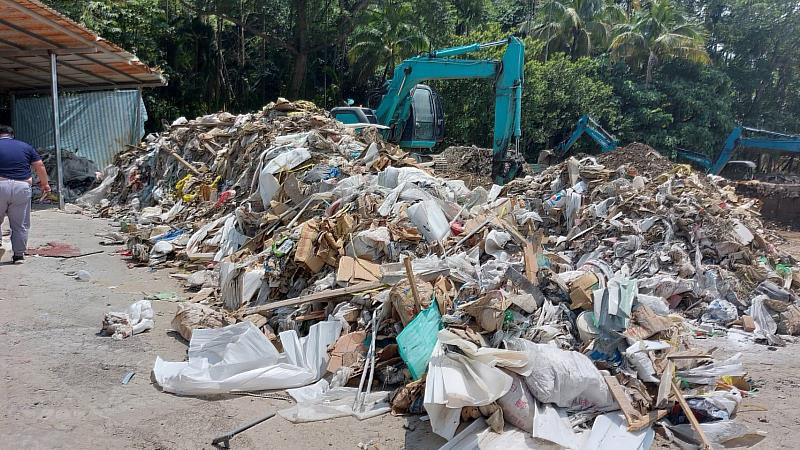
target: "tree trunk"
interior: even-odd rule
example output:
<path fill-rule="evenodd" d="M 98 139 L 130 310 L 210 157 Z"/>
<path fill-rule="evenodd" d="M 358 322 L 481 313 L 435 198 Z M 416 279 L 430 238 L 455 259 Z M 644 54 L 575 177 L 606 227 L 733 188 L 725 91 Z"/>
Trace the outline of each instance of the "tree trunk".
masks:
<path fill-rule="evenodd" d="M 307 0 L 294 0 L 295 8 L 295 27 L 294 34 L 295 46 L 297 53 L 295 56 L 289 90 L 289 95 L 293 100 L 298 98 L 305 79 L 309 56 L 309 52 L 307 39 L 308 35 L 308 29 Z"/>
<path fill-rule="evenodd" d="M 577 29 L 573 29 L 572 34 L 572 42 L 570 50 L 570 57 L 572 61 L 576 61 L 576 51 L 577 43 L 579 32 Z"/>
<path fill-rule="evenodd" d="M 656 54 L 651 50 L 648 58 L 646 72 L 646 87 L 649 88 L 652 82 L 654 68 L 658 63 L 658 58 Z"/>

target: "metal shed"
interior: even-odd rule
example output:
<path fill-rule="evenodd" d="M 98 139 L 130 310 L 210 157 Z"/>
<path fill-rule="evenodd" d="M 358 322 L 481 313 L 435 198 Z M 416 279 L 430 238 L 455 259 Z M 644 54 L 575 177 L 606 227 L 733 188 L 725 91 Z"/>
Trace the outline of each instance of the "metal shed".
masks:
<path fill-rule="evenodd" d="M 148 67 L 132 54 L 102 38 L 52 9 L 35 0 L 0 0 L 0 94 L 18 95 L 50 92 L 52 97 L 52 119 L 55 148 L 59 161 L 58 185 L 60 193 L 63 189 L 60 159 L 61 147 L 58 91 L 88 91 L 109 90 L 164 86 L 167 82 L 159 70 Z M 63 209 L 63 195 L 60 202 Z"/>

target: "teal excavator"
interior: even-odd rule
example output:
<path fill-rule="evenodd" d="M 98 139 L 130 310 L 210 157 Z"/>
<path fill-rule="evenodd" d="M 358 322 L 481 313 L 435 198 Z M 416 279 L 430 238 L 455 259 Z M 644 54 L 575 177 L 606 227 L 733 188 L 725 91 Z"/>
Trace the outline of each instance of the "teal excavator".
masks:
<path fill-rule="evenodd" d="M 761 151 L 778 155 L 788 155 L 795 156 L 800 155 L 800 136 L 747 127 L 739 126 L 732 131 L 727 138 L 722 149 L 716 159 L 712 160 L 706 155 L 692 150 L 678 149 L 677 154 L 678 159 L 690 162 L 704 169 L 711 174 L 724 176 L 733 179 L 752 179 L 757 166 L 754 162 L 745 160 L 731 160 L 738 150 L 752 150 Z"/>
<path fill-rule="evenodd" d="M 391 80 L 387 81 L 384 94 L 377 109 L 357 107 L 339 107 L 331 110 L 332 117 L 346 124 L 369 124 L 380 125 L 386 139 L 408 149 L 430 149 L 443 139 L 445 123 L 441 99 L 433 89 L 421 83 L 432 80 L 465 79 L 486 79 L 494 82 L 495 100 L 492 176 L 495 183 L 502 184 L 514 178 L 520 168 L 519 147 L 521 135 L 521 105 L 523 84 L 524 44 L 519 38 L 513 36 L 504 40 L 487 43 L 479 43 L 437 50 L 405 60 L 395 69 Z M 507 46 L 502 60 L 472 59 L 463 59 L 455 57 L 498 46 Z M 510 147 L 514 156 L 509 158 Z"/>

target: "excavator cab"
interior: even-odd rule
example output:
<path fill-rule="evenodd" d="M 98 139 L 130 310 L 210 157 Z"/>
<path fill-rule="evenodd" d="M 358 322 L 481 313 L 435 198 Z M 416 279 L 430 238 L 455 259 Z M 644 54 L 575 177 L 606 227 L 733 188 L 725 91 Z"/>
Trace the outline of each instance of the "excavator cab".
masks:
<path fill-rule="evenodd" d="M 441 98 L 432 88 L 423 84 L 419 84 L 411 91 L 412 101 L 410 115 L 402 132 L 400 142 L 401 147 L 408 148 L 414 148 L 429 149 L 434 147 L 436 143 L 441 142 L 444 136 L 444 113 Z"/>
<path fill-rule="evenodd" d="M 430 149 L 443 140 L 445 128 L 444 112 L 441 97 L 429 86 L 422 84 L 417 84 L 410 94 L 412 98 L 409 116 L 400 135 L 400 146 L 404 148 L 419 149 Z M 378 124 L 377 117 L 372 109 L 361 107 L 337 107 L 330 111 L 332 117 L 345 124 Z"/>

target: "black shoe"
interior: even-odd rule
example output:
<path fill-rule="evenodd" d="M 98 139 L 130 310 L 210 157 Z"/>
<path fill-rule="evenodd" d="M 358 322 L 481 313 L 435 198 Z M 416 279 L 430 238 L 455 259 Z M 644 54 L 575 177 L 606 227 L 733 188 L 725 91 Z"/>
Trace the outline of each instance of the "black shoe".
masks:
<path fill-rule="evenodd" d="M 22 255 L 14 255 L 12 258 L 12 262 L 16 264 L 16 263 L 20 263 L 24 260 L 24 256 Z"/>

